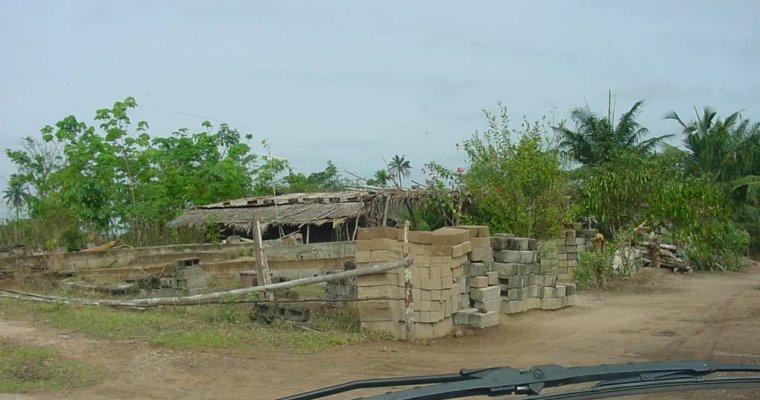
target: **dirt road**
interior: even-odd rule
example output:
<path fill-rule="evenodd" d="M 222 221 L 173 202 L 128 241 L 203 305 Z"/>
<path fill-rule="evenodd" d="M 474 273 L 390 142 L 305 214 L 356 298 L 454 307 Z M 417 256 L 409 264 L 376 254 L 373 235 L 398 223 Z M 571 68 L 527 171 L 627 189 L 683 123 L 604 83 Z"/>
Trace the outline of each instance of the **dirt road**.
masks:
<path fill-rule="evenodd" d="M 113 342 L 88 338 L 21 321 L 0 320 L 0 339 L 27 344 L 54 346 L 65 356 L 98 364 L 111 373 L 112 378 L 92 387 L 63 392 L 0 396 L 0 399 L 42 399 L 65 398 L 90 399 L 268 399 L 354 379 L 414 374 L 449 373 L 464 368 L 505 365 L 524 367 L 545 363 L 572 365 L 661 360 L 698 359 L 758 364 L 760 358 L 760 264 L 752 263 L 744 273 L 674 275 L 665 271 L 646 270 L 632 280 L 607 291 L 582 292 L 576 307 L 555 311 L 534 311 L 504 318 L 501 326 L 458 338 L 447 338 L 425 343 L 409 343 L 386 341 L 350 345 L 312 355 L 277 354 L 260 348 L 239 352 L 179 352 L 152 347 L 139 342 Z"/>

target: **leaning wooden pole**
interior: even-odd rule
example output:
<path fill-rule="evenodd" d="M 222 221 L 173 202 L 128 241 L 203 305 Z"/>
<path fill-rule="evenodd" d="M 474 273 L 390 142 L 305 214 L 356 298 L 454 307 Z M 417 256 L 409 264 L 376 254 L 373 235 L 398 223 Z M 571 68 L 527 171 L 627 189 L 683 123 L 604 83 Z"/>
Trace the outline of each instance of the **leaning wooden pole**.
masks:
<path fill-rule="evenodd" d="M 0 290 L 0 297 L 14 298 L 24 300 L 54 303 L 94 305 L 120 307 L 143 308 L 161 306 L 206 304 L 218 302 L 225 300 L 231 296 L 237 296 L 241 295 L 282 289 L 343 279 L 357 276 L 381 273 L 390 270 L 409 266 L 413 263 L 410 257 L 406 258 L 333 274 L 316 276 L 263 286 L 258 286 L 190 296 L 178 297 L 147 298 L 121 301 L 117 300 L 98 300 L 40 295 L 4 290 Z"/>
<path fill-rule="evenodd" d="M 271 285 L 271 278 L 267 259 L 263 248 L 263 244 L 260 221 L 257 218 L 252 225 L 252 230 L 256 263 L 257 273 L 257 282 L 259 286 L 264 287 Z M 265 291 L 264 294 L 267 300 L 274 300 L 274 293 L 270 291 Z"/>

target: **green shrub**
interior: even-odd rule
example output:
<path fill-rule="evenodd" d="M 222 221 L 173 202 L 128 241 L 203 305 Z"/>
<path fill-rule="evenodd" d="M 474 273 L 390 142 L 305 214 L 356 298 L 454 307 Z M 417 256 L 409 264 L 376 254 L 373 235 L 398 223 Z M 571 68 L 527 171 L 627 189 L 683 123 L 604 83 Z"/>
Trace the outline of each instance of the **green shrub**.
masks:
<path fill-rule="evenodd" d="M 572 272 L 574 281 L 580 289 L 584 289 L 602 287 L 606 287 L 606 281 L 613 275 L 612 262 L 612 255 L 614 251 L 595 252 L 593 251 L 586 251 L 578 254 L 578 263 Z"/>
<path fill-rule="evenodd" d="M 750 238 L 748 233 L 740 229 L 734 224 L 728 221 L 709 223 L 698 231 L 690 233 L 687 237 L 687 254 L 692 262 L 698 269 L 709 270 L 740 270 L 744 267 L 743 256 L 747 254 Z"/>

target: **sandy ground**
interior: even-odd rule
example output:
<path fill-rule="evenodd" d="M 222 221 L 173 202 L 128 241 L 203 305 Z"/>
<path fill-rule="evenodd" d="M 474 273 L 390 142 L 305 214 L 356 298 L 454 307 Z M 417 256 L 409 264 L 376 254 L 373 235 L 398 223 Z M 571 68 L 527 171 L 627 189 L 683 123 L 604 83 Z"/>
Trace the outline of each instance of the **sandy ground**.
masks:
<path fill-rule="evenodd" d="M 51 399 L 60 398 L 95 399 L 271 399 L 349 380 L 377 377 L 455 372 L 462 368 L 498 366 L 528 367 L 538 364 L 554 363 L 568 366 L 620 362 L 697 359 L 760 364 L 760 263 L 750 262 L 748 270 L 738 273 L 700 273 L 677 275 L 664 271 L 646 270 L 629 281 L 616 284 L 611 290 L 580 293 L 577 306 L 556 311 L 533 311 L 503 318 L 501 326 L 455 338 L 447 338 L 424 343 L 384 341 L 350 345 L 312 355 L 279 354 L 263 349 L 252 349 L 242 352 L 179 352 L 154 347 L 138 342 L 117 342 L 94 339 L 55 330 L 39 324 L 0 318 L 0 338 L 14 342 L 55 347 L 65 356 L 97 364 L 111 373 L 112 378 L 94 386 L 63 392 L 16 395 L 0 395 L 0 399 Z M 715 398 L 704 393 L 671 395 L 666 398 Z M 760 398 L 760 393 L 741 392 L 729 398 Z"/>

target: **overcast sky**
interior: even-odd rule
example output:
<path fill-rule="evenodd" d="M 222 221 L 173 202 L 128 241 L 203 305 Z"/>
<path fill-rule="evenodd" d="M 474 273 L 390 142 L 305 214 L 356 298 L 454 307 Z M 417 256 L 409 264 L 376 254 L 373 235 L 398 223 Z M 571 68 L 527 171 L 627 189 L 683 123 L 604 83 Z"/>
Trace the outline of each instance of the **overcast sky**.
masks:
<path fill-rule="evenodd" d="M 383 157 L 405 154 L 416 169 L 432 159 L 454 167 L 464 162 L 455 145 L 485 124 L 480 109 L 494 109 L 499 100 L 509 107 L 517 122 L 522 116 L 564 118 L 572 107 L 586 105 L 605 113 L 608 89 L 616 93 L 619 112 L 641 98 L 647 102 L 639 120 L 655 134 L 678 132 L 673 122 L 661 119 L 670 109 L 691 117 L 695 106 L 711 105 L 723 114 L 738 110 L 754 120 L 760 119 L 760 7 L 759 1 L 291 1 L 66 1 L 0 0 L 0 148 L 17 147 L 22 136 L 38 134 L 40 128 L 70 114 L 90 122 L 95 110 L 132 95 L 141 106 L 133 118 L 149 121 L 152 135 L 165 135 L 179 127 L 198 128 L 203 119 L 224 122 L 272 143 L 272 153 L 286 158 L 301 172 L 321 170 L 329 158 L 340 167 L 366 176 L 383 166 Z M 0 157 L 0 191 L 14 169 L 3 153 Z"/>

